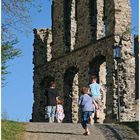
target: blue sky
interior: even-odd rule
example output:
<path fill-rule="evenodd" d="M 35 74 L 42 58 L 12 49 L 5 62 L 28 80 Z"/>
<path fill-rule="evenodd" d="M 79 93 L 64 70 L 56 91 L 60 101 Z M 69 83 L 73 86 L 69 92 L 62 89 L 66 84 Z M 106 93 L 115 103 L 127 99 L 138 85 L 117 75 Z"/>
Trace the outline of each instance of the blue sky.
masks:
<path fill-rule="evenodd" d="M 6 112 L 7 113 L 7 117 L 12 120 L 25 121 L 29 121 L 29 119 L 31 119 L 32 108 L 33 102 L 33 66 L 32 61 L 33 55 L 33 42 L 34 38 L 33 33 L 32 31 L 27 37 L 25 34 L 17 33 L 19 42 L 16 46 L 21 48 L 23 53 L 21 57 L 15 59 L 9 63 L 9 71 L 12 73 L 7 76 L 7 84 L 2 90 L 1 98 L 2 102 L 2 112 Z M 35 28 L 50 28 L 51 26 L 51 2 L 48 0 L 43 0 L 43 3 L 42 12 L 38 13 L 33 8 L 30 12 L 30 13 L 32 17 L 32 29 Z M 138 0 L 131 0 L 132 12 L 132 27 L 138 27 Z"/>
<path fill-rule="evenodd" d="M 13 60 L 9 63 L 9 68 L 8 70 L 12 73 L 7 76 L 7 85 L 3 88 L 2 89 L 2 112 L 6 112 L 9 119 L 14 120 L 24 121 L 28 121 L 31 117 L 33 100 L 33 66 L 32 62 L 33 54 L 33 45 L 34 38 L 32 30 L 34 28 L 51 28 L 51 2 L 48 0 L 43 0 L 44 2 L 42 6 L 42 12 L 39 13 L 34 9 L 31 10 L 32 24 L 31 32 L 27 37 L 25 34 L 17 33 L 18 38 L 19 42 L 16 47 L 20 47 L 22 50 L 22 56 L 17 58 Z"/>

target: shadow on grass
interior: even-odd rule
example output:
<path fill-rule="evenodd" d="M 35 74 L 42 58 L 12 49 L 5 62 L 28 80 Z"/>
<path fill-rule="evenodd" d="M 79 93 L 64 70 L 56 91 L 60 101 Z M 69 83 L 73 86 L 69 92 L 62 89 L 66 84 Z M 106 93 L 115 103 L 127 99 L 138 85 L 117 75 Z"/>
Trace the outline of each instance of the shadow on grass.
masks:
<path fill-rule="evenodd" d="M 125 125 L 131 128 L 132 129 L 139 135 L 139 121 L 134 121 L 136 122 L 122 122 L 121 124 Z"/>

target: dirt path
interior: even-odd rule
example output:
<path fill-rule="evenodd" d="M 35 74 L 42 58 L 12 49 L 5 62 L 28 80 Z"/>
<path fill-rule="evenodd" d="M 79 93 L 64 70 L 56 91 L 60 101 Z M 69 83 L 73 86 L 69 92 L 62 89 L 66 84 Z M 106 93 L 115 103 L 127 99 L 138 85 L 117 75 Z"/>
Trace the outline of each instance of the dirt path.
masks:
<path fill-rule="evenodd" d="M 102 125 L 104 124 L 90 126 L 91 134 L 90 136 L 84 136 L 83 133 L 84 132 L 80 124 L 62 123 L 64 124 L 52 123 L 28 123 L 26 127 L 25 138 L 25 140 L 138 140 L 138 136 L 128 128 L 126 132 L 125 130 L 125 137 L 120 133 L 123 133 L 118 131 L 122 131 L 122 126 L 121 128 L 116 125 L 115 126 L 111 125 Z M 126 129 L 125 127 L 124 129 Z"/>

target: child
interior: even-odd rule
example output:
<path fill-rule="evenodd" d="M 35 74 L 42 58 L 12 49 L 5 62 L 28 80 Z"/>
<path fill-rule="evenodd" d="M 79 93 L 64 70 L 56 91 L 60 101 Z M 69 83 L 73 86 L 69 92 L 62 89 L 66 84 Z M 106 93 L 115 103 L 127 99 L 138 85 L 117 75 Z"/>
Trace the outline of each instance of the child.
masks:
<path fill-rule="evenodd" d="M 57 99 L 56 113 L 56 119 L 58 123 L 62 123 L 63 120 L 65 116 L 63 108 L 63 101 L 59 96 Z"/>
<path fill-rule="evenodd" d="M 96 106 L 95 110 L 96 108 L 96 118 L 97 120 L 95 121 L 99 123 L 98 119 L 99 120 L 100 107 L 102 103 L 102 101 L 101 101 L 104 96 L 105 93 L 101 86 L 97 83 L 97 79 L 96 75 L 93 75 L 91 80 L 91 84 L 89 85 L 91 90 L 91 93 L 95 101 L 96 105 L 95 108 Z M 102 92 L 102 97 L 101 95 Z"/>
<path fill-rule="evenodd" d="M 83 96 L 82 94 L 79 101 L 79 105 L 81 105 L 82 115 L 82 120 L 81 122 L 82 126 L 85 130 L 85 131 L 84 135 L 90 135 L 89 129 L 88 127 L 88 123 L 92 124 L 93 119 L 92 118 L 92 114 L 94 111 L 93 103 L 94 103 L 93 97 L 90 96 L 89 88 L 87 87 L 83 87 L 82 90 Z"/>

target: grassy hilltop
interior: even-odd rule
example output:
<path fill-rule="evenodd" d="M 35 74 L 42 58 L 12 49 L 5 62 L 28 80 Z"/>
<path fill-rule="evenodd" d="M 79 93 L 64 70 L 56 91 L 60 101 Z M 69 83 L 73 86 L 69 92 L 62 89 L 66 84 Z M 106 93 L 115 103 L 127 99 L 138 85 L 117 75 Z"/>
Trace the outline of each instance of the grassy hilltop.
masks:
<path fill-rule="evenodd" d="M 22 140 L 23 138 L 23 133 L 25 129 L 24 130 L 25 126 L 25 123 L 16 122 L 14 121 L 2 120 L 1 123 L 1 139 L 4 140 Z"/>

